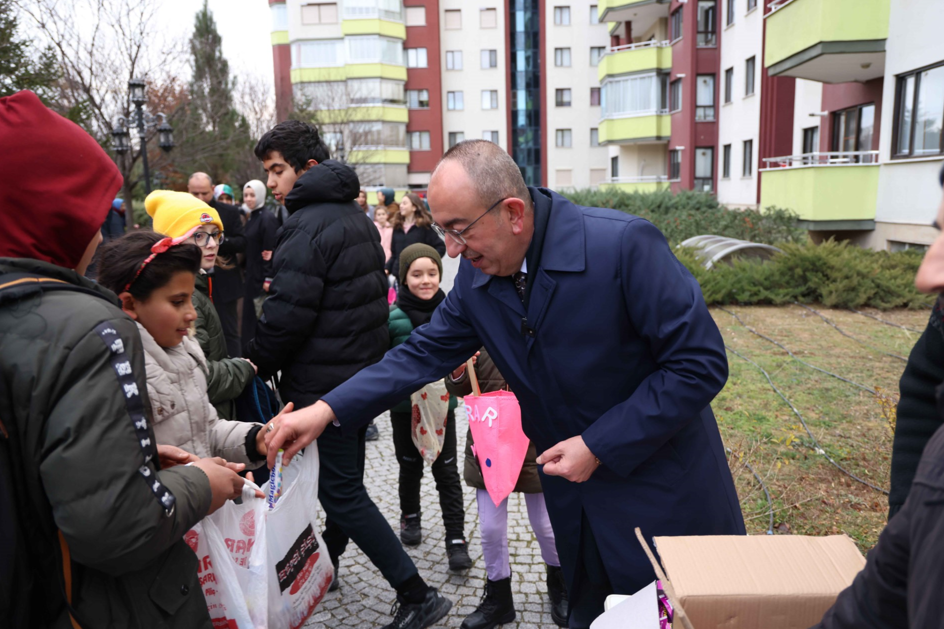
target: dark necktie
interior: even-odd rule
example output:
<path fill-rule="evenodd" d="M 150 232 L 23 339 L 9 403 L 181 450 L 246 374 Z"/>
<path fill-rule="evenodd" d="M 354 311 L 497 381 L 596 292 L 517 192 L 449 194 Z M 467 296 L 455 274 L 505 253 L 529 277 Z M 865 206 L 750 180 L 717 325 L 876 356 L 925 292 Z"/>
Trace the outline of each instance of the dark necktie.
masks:
<path fill-rule="evenodd" d="M 525 294 L 527 282 L 527 274 L 519 271 L 513 275 L 513 279 L 516 290 L 523 304 L 524 304 L 525 300 Z"/>

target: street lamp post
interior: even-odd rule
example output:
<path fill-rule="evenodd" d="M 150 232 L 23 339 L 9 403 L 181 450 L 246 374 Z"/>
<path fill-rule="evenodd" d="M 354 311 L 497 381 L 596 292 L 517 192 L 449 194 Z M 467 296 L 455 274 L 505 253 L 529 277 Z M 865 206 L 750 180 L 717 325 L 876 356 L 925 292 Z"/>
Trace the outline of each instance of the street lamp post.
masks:
<path fill-rule="evenodd" d="M 135 106 L 135 117 L 133 124 L 137 131 L 140 143 L 140 152 L 142 159 L 146 194 L 151 193 L 151 186 L 147 150 L 146 134 L 148 129 L 156 127 L 158 132 L 158 141 L 160 148 L 166 152 L 170 151 L 174 145 L 172 128 L 167 122 L 167 116 L 163 113 L 152 114 L 145 112 L 144 107 L 146 103 L 146 85 L 143 79 L 132 79 L 129 83 L 130 100 Z M 131 150 L 130 135 L 125 117 L 121 116 L 112 132 L 115 152 L 122 156 Z"/>

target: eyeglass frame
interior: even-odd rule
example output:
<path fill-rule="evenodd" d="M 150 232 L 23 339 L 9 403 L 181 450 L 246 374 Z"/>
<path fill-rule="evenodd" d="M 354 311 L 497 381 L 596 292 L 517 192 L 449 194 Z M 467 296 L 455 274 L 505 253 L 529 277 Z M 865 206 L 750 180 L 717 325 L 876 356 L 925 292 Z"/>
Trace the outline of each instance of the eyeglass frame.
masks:
<path fill-rule="evenodd" d="M 206 246 L 208 244 L 211 237 L 216 241 L 217 246 L 221 245 L 224 241 L 225 237 L 223 231 L 221 230 L 214 233 L 197 231 L 192 234 L 191 237 L 196 245 L 200 247 Z M 200 244 L 198 241 L 198 235 L 202 234 L 206 236 L 206 244 Z"/>
<path fill-rule="evenodd" d="M 488 208 L 484 213 L 474 220 L 461 230 L 445 229 L 433 221 L 432 226 L 437 233 L 444 238 L 448 234 L 456 243 L 465 246 L 469 245 L 462 235 L 480 220 L 494 209 L 504 202 L 515 197 L 506 197 L 501 199 Z"/>

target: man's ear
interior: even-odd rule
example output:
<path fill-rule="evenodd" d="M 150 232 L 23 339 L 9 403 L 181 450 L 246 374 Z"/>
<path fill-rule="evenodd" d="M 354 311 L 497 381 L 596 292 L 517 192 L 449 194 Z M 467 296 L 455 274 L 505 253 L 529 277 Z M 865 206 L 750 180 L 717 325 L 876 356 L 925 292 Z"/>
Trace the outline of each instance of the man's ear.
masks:
<path fill-rule="evenodd" d="M 504 203 L 503 212 L 505 212 L 511 225 L 513 234 L 518 235 L 524 231 L 524 220 L 526 209 L 524 201 L 517 198 L 509 198 Z"/>
<path fill-rule="evenodd" d="M 135 308 L 136 301 L 129 291 L 125 291 L 118 295 L 118 297 L 121 302 L 122 310 L 131 318 L 136 321 L 138 320 L 138 315 Z"/>

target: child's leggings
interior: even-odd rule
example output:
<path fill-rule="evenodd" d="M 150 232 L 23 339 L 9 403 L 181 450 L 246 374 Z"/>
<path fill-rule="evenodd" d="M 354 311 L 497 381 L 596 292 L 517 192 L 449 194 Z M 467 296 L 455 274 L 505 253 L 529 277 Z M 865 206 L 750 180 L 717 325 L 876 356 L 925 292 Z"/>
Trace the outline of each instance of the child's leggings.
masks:
<path fill-rule="evenodd" d="M 494 581 L 511 577 L 507 532 L 507 498 L 496 507 L 486 490 L 478 489 L 476 493 L 482 545 L 488 579 Z M 556 568 L 560 565 L 553 532 L 548 516 L 543 492 L 533 494 L 522 494 L 525 498 L 530 524 L 539 544 L 544 562 Z"/>

